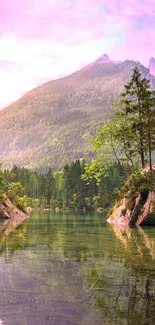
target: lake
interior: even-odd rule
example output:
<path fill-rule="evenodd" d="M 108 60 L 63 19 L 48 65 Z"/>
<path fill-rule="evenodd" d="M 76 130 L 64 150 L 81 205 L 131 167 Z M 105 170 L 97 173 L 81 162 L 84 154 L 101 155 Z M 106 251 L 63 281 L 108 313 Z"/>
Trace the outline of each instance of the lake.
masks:
<path fill-rule="evenodd" d="M 12 232 L 7 237 L 1 231 L 0 240 L 0 324 L 7 325 L 125 325 L 155 325 L 155 228 L 123 229 L 111 226 L 106 223 L 106 216 L 93 214 L 74 214 L 68 213 L 54 214 L 49 211 L 41 213 L 33 212 L 30 218 L 17 228 L 13 225 L 8 225 Z"/>

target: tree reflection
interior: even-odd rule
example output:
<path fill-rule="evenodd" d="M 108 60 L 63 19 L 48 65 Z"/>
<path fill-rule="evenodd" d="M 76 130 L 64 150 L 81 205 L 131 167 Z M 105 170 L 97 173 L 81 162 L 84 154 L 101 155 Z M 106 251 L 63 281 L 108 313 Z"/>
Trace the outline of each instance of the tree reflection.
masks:
<path fill-rule="evenodd" d="M 124 249 L 123 262 L 119 263 L 115 258 L 112 260 L 108 258 L 99 259 L 92 263 L 84 263 L 85 273 L 85 277 L 83 289 L 87 294 L 93 294 L 96 308 L 102 313 L 103 324 L 134 325 L 142 324 L 143 325 L 151 325 L 155 324 L 155 266 L 154 262 L 155 258 L 155 242 L 154 238 L 150 238 L 145 230 L 139 227 L 138 229 L 122 228 L 115 226 L 113 226 L 112 230 Z"/>
<path fill-rule="evenodd" d="M 28 218 L 15 218 L 13 219 L 8 219 L 3 222 L 0 227 L 0 255 L 4 255 L 5 259 L 5 263 L 10 263 L 11 259 L 12 256 L 14 251 L 21 249 L 24 247 L 24 237 L 27 229 L 27 225 L 23 222 Z M 14 232 L 15 236 L 11 236 Z"/>

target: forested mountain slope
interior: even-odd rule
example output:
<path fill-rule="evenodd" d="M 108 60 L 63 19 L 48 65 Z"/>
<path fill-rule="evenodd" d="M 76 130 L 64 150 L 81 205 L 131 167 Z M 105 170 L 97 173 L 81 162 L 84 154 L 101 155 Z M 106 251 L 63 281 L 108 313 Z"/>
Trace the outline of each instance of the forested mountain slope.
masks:
<path fill-rule="evenodd" d="M 98 125 L 102 125 L 107 117 L 107 113 L 111 112 L 111 105 L 119 96 L 123 89 L 123 85 L 127 82 L 135 66 L 139 67 L 143 75 L 151 79 L 152 88 L 155 88 L 155 77 L 151 76 L 149 70 L 137 62 L 127 60 L 123 62 L 118 62 L 110 61 L 106 54 L 93 63 L 67 77 L 46 83 L 27 93 L 21 98 L 0 112 L 0 161 L 3 161 L 5 166 L 11 166 L 15 164 L 40 169 L 44 169 L 50 166 L 54 169 L 58 169 L 66 163 L 78 158 L 84 157 L 89 160 L 93 155 L 90 144 L 86 141 L 87 135 L 95 135 L 96 129 Z"/>

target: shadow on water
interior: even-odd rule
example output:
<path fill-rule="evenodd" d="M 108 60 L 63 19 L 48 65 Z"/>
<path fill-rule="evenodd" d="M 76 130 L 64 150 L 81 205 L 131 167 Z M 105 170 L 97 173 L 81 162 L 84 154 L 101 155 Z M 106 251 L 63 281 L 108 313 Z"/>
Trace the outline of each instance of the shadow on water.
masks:
<path fill-rule="evenodd" d="M 1 292 L 0 299 L 0 315 L 5 325 L 35 325 L 118 325 L 155 325 L 155 228 L 143 228 L 133 229 L 112 227 L 106 224 L 106 216 L 81 214 L 54 214 L 50 212 L 42 213 L 34 212 L 32 217 L 17 227 L 8 223 L 1 229 L 0 240 L 1 249 L 0 266 L 0 288 Z M 10 235 L 6 237 L 5 232 Z"/>

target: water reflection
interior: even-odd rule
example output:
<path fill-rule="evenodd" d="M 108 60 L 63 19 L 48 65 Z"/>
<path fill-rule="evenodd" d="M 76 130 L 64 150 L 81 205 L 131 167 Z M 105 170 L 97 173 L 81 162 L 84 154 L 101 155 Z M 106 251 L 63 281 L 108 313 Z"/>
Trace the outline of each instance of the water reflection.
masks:
<path fill-rule="evenodd" d="M 151 235 L 151 231 L 155 229 L 151 228 L 153 229 L 146 228 L 146 230 L 143 228 L 139 227 L 135 229 L 127 227 L 126 228 L 120 227 L 116 226 L 118 225 L 112 225 L 114 226 L 110 226 L 110 227 L 113 231 L 116 237 L 120 242 L 125 249 L 126 251 L 126 261 L 129 257 L 131 265 L 135 268 L 138 263 L 138 269 L 140 264 L 142 263 L 144 268 L 152 268 L 152 266 L 155 266 L 154 262 L 155 258 L 155 239 L 153 231 L 153 238 Z"/>
<path fill-rule="evenodd" d="M 23 224 L 23 222 L 28 218 L 16 218 L 12 219 L 8 219 L 3 222 L 3 224 L 1 224 L 0 229 L 0 234 L 2 234 L 6 236 L 7 236 L 15 230 L 16 230 L 16 228 Z"/>
<path fill-rule="evenodd" d="M 5 261 L 6 263 L 10 263 L 11 261 L 11 257 L 12 257 L 15 250 L 22 249 L 23 247 L 23 243 L 24 235 L 26 232 L 27 228 L 26 223 L 24 223 L 27 218 L 15 218 L 13 219 L 8 219 L 2 222 L 0 226 L 0 255 L 4 256 L 5 257 Z M 15 232 L 15 236 L 13 237 L 10 235 Z"/>
<path fill-rule="evenodd" d="M 117 239 L 122 244 L 123 260 L 119 264 L 119 257 L 121 249 L 118 251 L 117 260 L 99 259 L 93 263 L 89 263 L 85 264 L 85 282 L 83 290 L 87 293 L 93 292 L 96 307 L 102 314 L 103 324 L 128 324 L 126 325 L 134 324 L 151 325 L 155 324 L 155 266 L 154 262 L 155 256 L 155 239 L 148 235 L 147 231 L 139 227 L 138 229 L 122 228 L 113 225 L 112 229 Z"/>
<path fill-rule="evenodd" d="M 42 214 L 34 213 L 32 217 L 17 228 L 9 224 L 2 225 L 0 239 L 1 250 L 0 265 L 0 288 L 1 292 L 0 299 L 0 319 L 3 314 L 4 325 L 35 325 L 95 325 L 140 325 L 155 325 L 155 319 L 155 228 L 149 228 L 127 229 L 107 226 L 104 216 L 60 214 L 54 215 L 48 212 Z"/>

